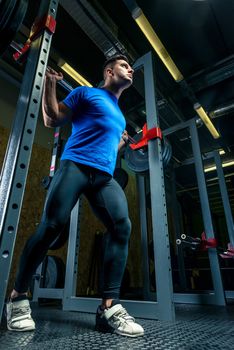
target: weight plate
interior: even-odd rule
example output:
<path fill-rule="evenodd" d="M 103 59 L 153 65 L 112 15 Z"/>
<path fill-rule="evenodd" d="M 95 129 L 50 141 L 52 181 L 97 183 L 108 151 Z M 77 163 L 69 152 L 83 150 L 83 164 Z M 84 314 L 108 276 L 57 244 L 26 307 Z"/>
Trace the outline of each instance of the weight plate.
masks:
<path fill-rule="evenodd" d="M 42 185 L 44 189 L 48 189 L 50 185 L 52 178 L 52 176 L 46 176 L 44 177 L 43 177 L 42 181 Z"/>
<path fill-rule="evenodd" d="M 168 165 L 171 159 L 172 155 L 172 149 L 171 145 L 167 139 L 165 138 L 163 138 L 162 150 L 163 164 L 163 165 L 165 169 Z"/>
<path fill-rule="evenodd" d="M 18 0 L 15 5 L 10 15 L 5 22 L 0 31 L 0 56 L 5 52 L 7 48 L 13 40 L 21 25 L 25 16 L 27 10 L 28 4 L 28 0 Z"/>
<path fill-rule="evenodd" d="M 125 150 L 124 158 L 130 170 L 131 170 L 136 173 L 144 174 L 148 172 L 149 168 L 148 157 L 148 150 L 146 146 L 144 149 L 138 150 L 132 150 L 129 145 L 128 145 Z M 162 157 L 164 169 L 169 163 L 172 155 L 172 150 L 171 146 L 169 142 L 166 138 L 162 138 Z M 137 134 L 132 138 L 136 141 L 140 140 L 142 136 L 141 134 Z"/>
<path fill-rule="evenodd" d="M 70 220 L 68 220 L 68 222 L 58 236 L 52 243 L 49 248 L 51 250 L 57 250 L 59 249 L 66 244 L 67 240 L 68 240 L 69 234 Z"/>
<path fill-rule="evenodd" d="M 5 26 L 9 21 L 16 5 L 17 1 L 18 0 L 3 0 L 0 4 L 0 36 L 1 38 L 1 33 Z"/>
<path fill-rule="evenodd" d="M 47 255 L 43 263 L 46 265 L 42 267 L 42 271 L 44 271 L 43 287 L 46 288 L 55 288 L 62 287 L 63 278 L 64 274 L 63 262 L 59 257 Z"/>
<path fill-rule="evenodd" d="M 147 172 L 149 168 L 148 159 L 148 152 L 147 148 L 138 150 L 132 150 L 129 145 L 128 145 L 125 150 L 124 157 L 129 169 L 136 173 L 143 173 Z M 141 134 L 137 134 L 132 138 L 136 141 L 138 141 L 142 138 Z"/>
<path fill-rule="evenodd" d="M 114 172 L 113 178 L 117 181 L 122 188 L 122 190 L 123 188 L 124 190 L 127 185 L 128 181 L 128 174 L 124 169 L 120 168 L 116 168 Z"/>

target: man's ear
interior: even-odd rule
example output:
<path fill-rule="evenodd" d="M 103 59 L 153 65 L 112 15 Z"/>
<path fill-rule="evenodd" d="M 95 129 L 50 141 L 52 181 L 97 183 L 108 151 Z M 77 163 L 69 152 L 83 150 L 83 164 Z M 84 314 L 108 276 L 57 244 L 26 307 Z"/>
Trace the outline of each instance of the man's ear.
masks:
<path fill-rule="evenodd" d="M 107 68 L 106 70 L 106 74 L 109 76 L 113 76 L 113 72 L 112 68 Z"/>

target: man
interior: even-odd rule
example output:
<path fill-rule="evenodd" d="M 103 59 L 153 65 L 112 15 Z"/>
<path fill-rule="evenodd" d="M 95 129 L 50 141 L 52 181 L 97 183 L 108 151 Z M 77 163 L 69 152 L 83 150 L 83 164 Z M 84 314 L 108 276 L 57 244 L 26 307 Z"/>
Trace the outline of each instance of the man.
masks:
<path fill-rule="evenodd" d="M 144 330 L 127 312 L 119 302 L 119 294 L 128 254 L 128 243 L 131 229 L 126 198 L 122 189 L 112 176 L 115 168 L 118 151 L 123 145 L 127 139 L 125 119 L 118 105 L 118 100 L 124 90 L 131 86 L 133 78 L 133 70 L 124 55 L 118 55 L 107 60 L 103 66 L 104 84 L 101 88 L 85 87 L 79 87 L 75 89 L 61 102 L 57 102 L 56 91 L 56 85 L 59 80 L 63 79 L 63 75 L 50 68 L 46 71 L 42 102 L 42 110 L 45 127 L 59 127 L 68 122 L 72 122 L 72 132 L 65 146 L 60 163 L 60 167 L 53 178 L 48 193 L 41 221 L 35 234 L 27 241 L 22 254 L 14 288 L 7 304 L 7 325 L 9 330 L 20 331 L 35 330 L 35 324 L 31 316 L 31 311 L 27 297 L 27 291 L 31 278 L 37 267 L 43 260 L 51 244 L 59 234 L 68 220 L 72 209 L 82 193 L 86 196 L 94 212 L 107 228 L 108 234 L 104 256 L 104 283 L 102 297 L 102 303 L 98 308 L 96 314 L 96 330 L 114 332 L 125 336 L 136 337 L 144 334 Z"/>

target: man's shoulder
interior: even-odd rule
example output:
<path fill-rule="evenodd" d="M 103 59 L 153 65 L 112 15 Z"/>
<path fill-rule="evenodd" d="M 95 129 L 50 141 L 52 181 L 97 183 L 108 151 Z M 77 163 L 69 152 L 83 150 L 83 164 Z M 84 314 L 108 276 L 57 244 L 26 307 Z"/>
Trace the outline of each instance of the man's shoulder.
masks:
<path fill-rule="evenodd" d="M 89 94 L 89 93 L 91 94 L 95 92 L 96 94 L 96 90 L 98 90 L 97 88 L 90 86 L 92 87 L 88 86 L 79 86 L 73 89 L 74 94 L 75 93 L 85 93 Z"/>
<path fill-rule="evenodd" d="M 93 87 L 93 86 L 91 87 L 87 86 L 83 86 L 84 89 L 83 90 L 85 95 L 88 96 L 99 96 L 104 94 L 104 93 L 103 89 L 101 89 L 97 87 Z"/>
<path fill-rule="evenodd" d="M 103 96 L 104 94 L 106 98 L 106 94 L 102 89 L 95 87 L 83 86 L 79 86 L 72 90 L 72 91 L 71 95 L 75 96 L 78 98 L 88 99 L 94 97 Z"/>
<path fill-rule="evenodd" d="M 85 91 L 87 91 L 85 90 L 89 87 L 85 86 L 79 86 L 75 88 L 72 90 L 74 93 L 79 93 Z"/>

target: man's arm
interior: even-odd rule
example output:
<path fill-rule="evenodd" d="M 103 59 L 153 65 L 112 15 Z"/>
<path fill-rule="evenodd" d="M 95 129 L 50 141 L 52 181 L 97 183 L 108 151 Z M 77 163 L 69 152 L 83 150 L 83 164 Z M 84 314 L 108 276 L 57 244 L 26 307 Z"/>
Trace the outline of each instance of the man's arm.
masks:
<path fill-rule="evenodd" d="M 63 104 L 58 102 L 56 92 L 57 82 L 63 79 L 63 76 L 61 72 L 58 73 L 49 67 L 47 69 L 45 76 L 42 99 L 42 111 L 44 123 L 45 127 L 58 127 L 63 125 L 69 121 L 71 121 L 72 115 L 72 110 Z"/>
<path fill-rule="evenodd" d="M 121 138 L 120 142 L 118 146 L 118 151 L 119 151 L 128 144 L 128 134 L 126 130 L 124 130 L 124 131 Z"/>

